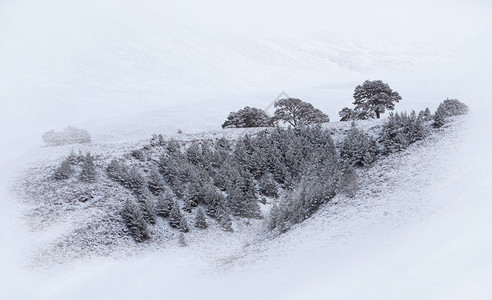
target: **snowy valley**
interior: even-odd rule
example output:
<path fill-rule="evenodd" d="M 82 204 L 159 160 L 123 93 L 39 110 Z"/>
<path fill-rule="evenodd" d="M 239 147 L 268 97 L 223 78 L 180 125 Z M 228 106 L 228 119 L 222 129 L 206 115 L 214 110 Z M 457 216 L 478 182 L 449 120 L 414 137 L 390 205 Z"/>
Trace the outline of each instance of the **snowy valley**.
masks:
<path fill-rule="evenodd" d="M 491 68 L 492 6 L 486 1 L 344 1 L 219 1 L 49 0 L 0 0 L 0 170 L 0 299 L 492 299 L 492 205 L 490 119 L 489 75 Z M 383 112 L 358 111 L 353 105 L 358 84 L 380 78 L 402 97 Z M 274 103 L 280 98 L 301 99 L 323 112 L 321 124 L 290 127 L 276 119 Z M 262 128 L 220 128 L 231 112 L 237 112 L 248 106 L 264 111 Z M 444 99 L 460 99 L 470 110 L 435 118 Z M 69 126 L 83 129 L 82 143 L 63 144 L 56 135 Z M 338 114 L 345 106 L 348 120 L 341 122 Z"/>

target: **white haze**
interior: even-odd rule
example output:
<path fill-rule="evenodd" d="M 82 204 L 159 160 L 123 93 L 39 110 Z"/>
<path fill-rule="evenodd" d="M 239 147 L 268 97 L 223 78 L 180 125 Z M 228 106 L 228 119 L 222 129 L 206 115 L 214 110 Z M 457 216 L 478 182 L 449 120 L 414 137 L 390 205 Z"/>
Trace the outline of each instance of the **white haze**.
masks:
<path fill-rule="evenodd" d="M 234 298 L 311 299 L 331 295 L 335 298 L 460 298 L 485 299 L 492 296 L 485 288 L 492 264 L 486 254 L 492 251 L 490 225 L 485 215 L 492 207 L 485 200 L 490 191 L 489 159 L 490 120 L 486 117 L 490 104 L 491 40 L 492 4 L 488 1 L 256 1 L 218 1 L 0 0 L 0 135 L 2 142 L 0 153 L 0 298 L 88 299 L 137 298 L 140 291 L 150 298 L 178 297 L 181 289 L 188 298 Z M 72 125 L 88 128 L 100 142 L 138 137 L 138 129 L 121 127 L 152 116 L 151 124 L 157 128 L 184 128 L 188 131 L 217 130 L 229 111 L 249 105 L 265 108 L 281 91 L 313 103 L 336 120 L 339 109 L 350 104 L 353 87 L 366 79 L 383 79 L 404 96 L 397 110 L 434 108 L 445 98 L 458 98 L 470 105 L 477 119 L 468 125 L 466 155 L 454 153 L 447 162 L 465 157 L 469 165 L 460 162 L 448 181 L 436 181 L 442 189 L 456 189 L 454 183 L 461 182 L 464 186 L 455 193 L 439 191 L 429 195 L 429 199 L 451 198 L 454 205 L 432 219 L 412 226 L 401 237 L 375 236 L 375 243 L 387 246 L 388 256 L 372 250 L 339 247 L 329 253 L 317 252 L 310 262 L 295 252 L 284 259 L 281 266 L 274 262 L 225 275 L 201 274 L 208 264 L 185 250 L 171 257 L 157 254 L 121 261 L 102 259 L 42 278 L 26 269 L 25 264 L 43 233 L 28 233 L 19 205 L 8 190 L 21 164 L 18 159 L 40 146 L 42 132 Z M 396 269 L 412 268 L 399 280 L 393 280 Z M 365 238 L 351 245 L 371 246 Z M 324 261 L 311 272 L 309 268 L 316 260 Z M 457 271 L 467 271 L 466 277 L 454 276 Z M 296 241 L 287 243 L 286 247 L 297 248 Z M 310 241 L 313 247 L 324 245 Z M 437 258 L 428 255 L 440 251 Z M 328 254 L 335 258 L 322 260 Z"/>

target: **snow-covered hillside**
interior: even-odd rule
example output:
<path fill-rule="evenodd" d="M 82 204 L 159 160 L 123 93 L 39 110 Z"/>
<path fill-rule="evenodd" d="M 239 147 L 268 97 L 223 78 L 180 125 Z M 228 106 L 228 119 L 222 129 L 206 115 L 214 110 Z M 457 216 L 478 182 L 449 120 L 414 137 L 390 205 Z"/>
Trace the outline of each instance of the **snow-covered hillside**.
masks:
<path fill-rule="evenodd" d="M 486 299 L 492 298 L 492 246 L 491 161 L 489 74 L 492 68 L 491 29 L 492 7 L 488 1 L 452 1 L 430 0 L 398 1 L 310 1 L 294 2 L 257 0 L 226 2 L 218 0 L 196 1 L 72 0 L 0 0 L 0 138 L 0 299 L 132 299 L 136 298 L 221 299 Z M 105 256 L 83 256 L 69 262 L 52 258 L 74 257 L 62 247 L 48 248 L 77 224 L 85 223 L 84 214 L 74 214 L 78 219 L 57 223 L 48 230 L 32 230 L 33 224 L 25 215 L 33 206 L 15 196 L 15 182 L 25 170 L 58 163 L 73 147 L 41 148 L 41 134 L 51 129 L 60 130 L 70 124 L 90 130 L 94 143 L 80 148 L 116 156 L 147 141 L 153 132 L 175 137 L 179 129 L 189 138 L 223 133 L 220 127 L 228 113 L 248 105 L 266 109 L 281 91 L 314 104 L 336 121 L 338 110 L 351 104 L 354 87 L 367 79 L 383 79 L 404 97 L 395 110 L 434 109 L 444 98 L 458 98 L 472 107 L 470 115 L 458 118 L 441 133 L 363 171 L 362 189 L 356 199 L 341 198 L 277 239 L 255 242 L 256 227 L 243 230 L 234 238 L 221 232 L 203 236 L 198 243 L 184 248 L 173 246 L 161 249 L 137 247 Z M 94 215 L 103 215 L 95 206 Z"/>

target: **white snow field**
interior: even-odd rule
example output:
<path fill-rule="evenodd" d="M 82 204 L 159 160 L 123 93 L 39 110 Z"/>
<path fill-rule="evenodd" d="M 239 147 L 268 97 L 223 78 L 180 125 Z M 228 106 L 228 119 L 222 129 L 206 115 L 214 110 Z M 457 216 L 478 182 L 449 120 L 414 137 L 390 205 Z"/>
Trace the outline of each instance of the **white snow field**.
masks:
<path fill-rule="evenodd" d="M 280 1 L 203 1 L 120 1 L 0 0 L 0 190 L 0 299 L 453 299 L 492 299 L 492 157 L 490 105 L 491 33 L 492 5 L 487 1 L 348 1 L 344 4 L 331 1 L 306 1 L 295 3 Z M 336 198 L 336 205 L 327 205 L 308 220 L 274 240 L 252 243 L 250 234 L 215 239 L 207 245 L 146 250 L 138 247 L 139 255 L 94 256 L 59 265 L 47 260 L 40 269 L 30 264 L 43 246 L 66 232 L 63 224 L 39 231 L 31 231 L 25 213 L 28 204 L 15 197 L 11 189 L 20 172 L 40 161 L 55 161 L 71 148 L 41 148 L 41 134 L 51 129 L 61 130 L 69 124 L 88 129 L 94 140 L 90 148 L 121 143 L 138 144 L 158 132 L 170 137 L 180 129 L 186 134 L 214 134 L 230 112 L 248 105 L 266 108 L 281 91 L 312 103 L 337 121 L 337 111 L 351 104 L 353 88 L 367 79 L 382 79 L 403 96 L 396 110 L 435 108 L 444 98 L 457 98 L 471 106 L 471 114 L 456 118 L 442 132 L 362 171 L 362 189 L 354 199 Z"/>

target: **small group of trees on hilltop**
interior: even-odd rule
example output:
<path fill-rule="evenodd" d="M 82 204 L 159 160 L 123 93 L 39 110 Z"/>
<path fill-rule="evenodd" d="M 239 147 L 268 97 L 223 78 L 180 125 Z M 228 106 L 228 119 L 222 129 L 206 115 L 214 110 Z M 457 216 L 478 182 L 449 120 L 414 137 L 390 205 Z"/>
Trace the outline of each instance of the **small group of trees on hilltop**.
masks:
<path fill-rule="evenodd" d="M 271 117 L 263 110 L 256 108 L 246 107 L 236 112 L 231 112 L 222 126 L 224 128 L 237 128 L 260 127 L 270 127 L 281 122 L 288 124 L 295 127 L 312 124 L 329 122 L 329 117 L 311 104 L 296 98 L 288 98 L 276 101 L 274 105 L 275 109 L 275 114 Z"/>
<path fill-rule="evenodd" d="M 247 106 L 236 112 L 231 112 L 221 127 L 225 128 L 270 127 L 280 123 L 287 124 L 291 126 L 296 127 L 319 123 L 329 122 L 329 117 L 311 104 L 296 98 L 289 98 L 276 101 L 274 105 L 275 109 L 274 115 L 270 118 L 265 111 Z M 366 80 L 363 84 L 356 87 L 353 94 L 354 102 L 354 108 L 345 107 L 339 113 L 341 121 L 358 120 L 363 120 L 373 118 L 378 118 L 388 110 L 393 110 L 396 104 L 402 99 L 398 92 L 392 90 L 388 84 L 380 80 Z"/>
<path fill-rule="evenodd" d="M 46 145 L 51 146 L 57 146 L 69 144 L 74 144 L 91 143 L 91 138 L 89 133 L 87 130 L 74 127 L 73 126 L 69 126 L 62 131 L 58 132 L 51 130 L 43 134 L 42 138 Z"/>

